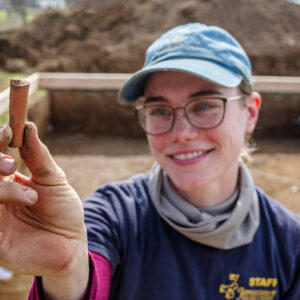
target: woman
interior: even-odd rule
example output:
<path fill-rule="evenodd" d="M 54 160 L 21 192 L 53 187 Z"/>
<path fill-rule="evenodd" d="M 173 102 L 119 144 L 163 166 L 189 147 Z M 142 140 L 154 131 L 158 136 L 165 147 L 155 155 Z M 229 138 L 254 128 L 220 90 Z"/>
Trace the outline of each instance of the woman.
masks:
<path fill-rule="evenodd" d="M 10 238 L 4 238 L 1 260 L 4 266 L 22 269 L 37 276 L 30 295 L 30 299 L 127 299 L 296 299 L 300 298 L 300 265 L 299 218 L 271 199 L 255 186 L 249 172 L 240 157 L 245 141 L 255 128 L 260 108 L 260 96 L 252 91 L 251 76 L 251 65 L 245 52 L 235 39 L 224 30 L 195 23 L 176 27 L 162 36 L 149 47 L 144 67 L 130 78 L 121 89 L 119 95 L 122 100 L 136 105 L 138 119 L 147 136 L 149 145 L 156 162 L 152 169 L 146 174 L 139 174 L 125 181 L 104 185 L 84 201 L 85 227 L 78 197 L 68 185 L 61 170 L 55 165 L 47 151 L 39 142 L 32 125 L 28 124 L 21 154 L 32 173 L 32 179 L 13 173 L 13 168 L 2 175 L 10 175 L 20 184 L 13 190 L 22 189 L 25 184 L 33 197 L 31 204 L 20 196 L 3 198 L 7 208 L 4 212 L 5 220 L 15 220 L 6 224 L 3 236 L 13 236 L 7 225 L 15 229 L 14 237 L 18 237 L 15 247 L 11 247 Z M 30 243 L 31 252 L 24 248 L 24 235 Z M 89 259 L 88 255 L 85 228 L 87 228 Z M 41 260 L 41 251 L 47 259 Z M 22 263 L 15 258 L 22 257 Z M 9 201 L 19 204 L 13 206 Z M 15 253 L 8 252 L 13 248 Z"/>

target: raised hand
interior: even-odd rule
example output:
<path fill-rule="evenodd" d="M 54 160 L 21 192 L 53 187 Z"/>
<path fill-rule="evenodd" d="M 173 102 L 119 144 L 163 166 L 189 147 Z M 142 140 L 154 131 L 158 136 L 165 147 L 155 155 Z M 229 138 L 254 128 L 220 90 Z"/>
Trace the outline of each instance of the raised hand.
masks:
<path fill-rule="evenodd" d="M 27 177 L 15 171 L 16 163 L 12 159 L 1 153 L 0 164 L 0 173 L 1 177 L 0 188 L 0 264 L 14 271 L 22 273 L 43 276 L 46 287 L 49 287 L 50 293 L 55 292 L 57 280 L 66 281 L 75 276 L 84 278 L 83 283 L 86 284 L 88 269 L 87 244 L 82 205 L 78 195 L 68 183 L 63 171 L 57 166 L 46 147 L 38 138 L 36 127 L 31 123 L 27 123 L 24 136 L 24 145 L 19 151 L 32 176 Z M 9 126 L 0 128 L 0 151 L 9 144 L 12 134 Z"/>

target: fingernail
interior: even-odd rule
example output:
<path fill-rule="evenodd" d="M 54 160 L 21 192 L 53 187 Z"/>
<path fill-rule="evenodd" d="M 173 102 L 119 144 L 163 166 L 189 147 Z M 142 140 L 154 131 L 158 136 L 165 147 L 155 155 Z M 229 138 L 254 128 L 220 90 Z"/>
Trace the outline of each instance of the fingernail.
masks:
<path fill-rule="evenodd" d="M 1 140 L 3 140 L 2 144 L 3 142 L 7 143 L 10 142 L 10 141 L 12 137 L 12 131 L 10 127 L 11 126 L 6 125 L 2 125 L 0 128 L 0 136 Z"/>
<path fill-rule="evenodd" d="M 15 165 L 15 160 L 13 158 L 6 156 L 5 156 L 2 163 L 4 168 L 6 169 L 4 170 L 10 171 L 14 169 Z"/>
<path fill-rule="evenodd" d="M 2 125 L 0 128 L 0 131 L 4 134 L 6 135 L 10 133 L 11 131 L 11 129 L 9 125 L 5 124 L 6 125 Z"/>
<path fill-rule="evenodd" d="M 5 130 L 8 125 L 6 124 L 0 126 L 0 131 L 1 131 Z"/>
<path fill-rule="evenodd" d="M 34 190 L 27 188 L 24 192 L 25 200 L 26 200 L 31 203 L 35 202 L 37 198 L 37 194 Z"/>

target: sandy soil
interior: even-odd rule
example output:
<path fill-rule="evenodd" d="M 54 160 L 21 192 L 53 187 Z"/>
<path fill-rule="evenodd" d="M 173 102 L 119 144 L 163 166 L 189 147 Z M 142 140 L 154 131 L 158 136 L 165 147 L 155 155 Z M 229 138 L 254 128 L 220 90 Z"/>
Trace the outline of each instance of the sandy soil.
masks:
<path fill-rule="evenodd" d="M 145 140 L 115 137 L 116 138 L 101 136 L 88 136 L 82 134 L 78 135 L 50 135 L 45 141 L 57 162 L 66 172 L 69 182 L 77 190 L 82 200 L 100 185 L 108 182 L 125 179 L 133 174 L 148 171 L 154 161 L 150 154 Z M 253 160 L 249 165 L 251 171 L 257 185 L 265 190 L 268 194 L 277 199 L 290 209 L 296 212 L 300 212 L 300 139 L 292 140 L 259 140 L 256 142 L 257 150 L 252 156 Z"/>

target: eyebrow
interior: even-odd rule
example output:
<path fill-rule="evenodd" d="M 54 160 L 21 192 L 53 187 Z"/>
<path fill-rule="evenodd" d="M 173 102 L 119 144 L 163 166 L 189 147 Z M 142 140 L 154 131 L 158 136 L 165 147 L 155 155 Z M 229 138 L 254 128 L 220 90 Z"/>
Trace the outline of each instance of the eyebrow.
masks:
<path fill-rule="evenodd" d="M 194 98 L 204 96 L 216 95 L 220 95 L 223 94 L 216 90 L 200 90 L 194 93 L 187 97 L 192 99 Z M 145 99 L 144 103 L 148 103 L 163 102 L 167 102 L 166 98 L 165 98 L 161 96 L 151 97 L 151 96 L 149 97 L 145 97 Z"/>
<path fill-rule="evenodd" d="M 216 90 L 201 90 L 197 92 L 190 95 L 189 98 L 192 98 L 204 96 L 217 95 L 215 94 L 219 95 L 223 94 L 222 93 Z"/>
<path fill-rule="evenodd" d="M 167 102 L 165 98 L 161 96 L 156 96 L 158 97 L 145 97 L 145 99 L 144 103 L 148 103 L 163 102 Z"/>

